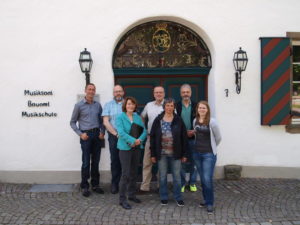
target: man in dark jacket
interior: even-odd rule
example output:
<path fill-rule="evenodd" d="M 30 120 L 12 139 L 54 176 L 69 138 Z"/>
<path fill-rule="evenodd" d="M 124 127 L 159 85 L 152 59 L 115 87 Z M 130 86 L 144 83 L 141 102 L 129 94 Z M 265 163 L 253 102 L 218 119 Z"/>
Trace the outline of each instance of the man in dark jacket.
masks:
<path fill-rule="evenodd" d="M 180 93 L 182 100 L 177 103 L 176 105 L 176 109 L 177 113 L 183 120 L 187 130 L 188 142 L 187 148 L 188 158 L 188 162 L 183 165 L 181 171 L 181 192 L 184 192 L 186 184 L 188 184 L 190 189 L 190 191 L 197 191 L 197 188 L 195 184 L 196 183 L 197 173 L 192 157 L 192 153 L 194 144 L 193 121 L 195 117 L 196 113 L 195 111 L 196 103 L 192 101 L 191 102 L 191 97 L 192 93 L 191 86 L 188 84 L 183 84 L 180 89 Z M 186 173 L 189 173 L 189 180 L 187 183 L 186 178 Z"/>

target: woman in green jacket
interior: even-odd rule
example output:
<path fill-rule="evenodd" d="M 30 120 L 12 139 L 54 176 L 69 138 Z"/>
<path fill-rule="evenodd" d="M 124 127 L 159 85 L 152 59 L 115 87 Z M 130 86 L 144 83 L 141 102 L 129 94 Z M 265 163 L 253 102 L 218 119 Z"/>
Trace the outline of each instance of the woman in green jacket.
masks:
<path fill-rule="evenodd" d="M 119 156 L 121 164 L 122 169 L 122 173 L 120 182 L 120 186 L 119 197 L 120 205 L 125 209 L 131 209 L 131 205 L 127 201 L 127 195 L 126 191 L 128 191 L 128 200 L 132 201 L 136 203 L 142 203 L 136 196 L 136 181 L 138 165 L 139 160 L 140 156 L 140 151 L 143 146 L 142 144 L 147 137 L 147 133 L 143 122 L 140 116 L 136 112 L 137 105 L 137 101 L 132 97 L 127 97 L 124 101 L 122 108 L 122 113 L 117 117 L 116 122 L 118 137 L 117 147 L 120 151 L 119 152 Z M 133 124 L 138 127 L 142 128 L 142 132 L 138 138 L 133 137 L 130 132 Z"/>

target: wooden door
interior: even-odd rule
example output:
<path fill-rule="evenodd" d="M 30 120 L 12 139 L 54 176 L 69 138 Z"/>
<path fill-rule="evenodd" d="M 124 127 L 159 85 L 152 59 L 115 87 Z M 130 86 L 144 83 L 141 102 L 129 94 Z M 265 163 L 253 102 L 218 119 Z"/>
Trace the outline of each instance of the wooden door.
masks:
<path fill-rule="evenodd" d="M 159 85 L 164 86 L 165 90 L 166 97 L 170 97 L 174 98 L 176 102 L 181 101 L 180 92 L 180 86 L 186 83 L 191 85 L 192 89 L 192 100 L 196 102 L 203 100 L 207 100 L 207 76 L 195 76 L 191 77 L 183 76 L 167 76 L 163 76 L 143 77 L 125 77 L 116 78 L 116 84 L 122 85 L 125 91 L 125 96 L 132 96 L 136 98 L 138 102 L 138 112 L 140 113 L 144 107 L 147 103 L 154 100 L 153 95 L 153 88 Z"/>

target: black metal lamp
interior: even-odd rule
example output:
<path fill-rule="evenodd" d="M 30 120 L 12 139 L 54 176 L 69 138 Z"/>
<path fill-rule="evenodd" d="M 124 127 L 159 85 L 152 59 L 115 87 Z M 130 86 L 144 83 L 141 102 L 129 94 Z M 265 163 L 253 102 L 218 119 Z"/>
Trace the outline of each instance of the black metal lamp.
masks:
<path fill-rule="evenodd" d="M 80 67 L 82 72 L 85 73 L 86 79 L 86 85 L 90 83 L 90 72 L 92 67 L 93 61 L 91 57 L 91 55 L 89 51 L 88 52 L 86 48 L 80 54 L 79 61 Z"/>
<path fill-rule="evenodd" d="M 236 72 L 235 75 L 236 91 L 239 95 L 240 94 L 241 88 L 241 74 L 243 70 L 244 72 L 247 66 L 248 61 L 247 54 L 245 51 L 243 51 L 241 47 L 240 47 L 238 51 L 234 53 L 233 61 Z"/>

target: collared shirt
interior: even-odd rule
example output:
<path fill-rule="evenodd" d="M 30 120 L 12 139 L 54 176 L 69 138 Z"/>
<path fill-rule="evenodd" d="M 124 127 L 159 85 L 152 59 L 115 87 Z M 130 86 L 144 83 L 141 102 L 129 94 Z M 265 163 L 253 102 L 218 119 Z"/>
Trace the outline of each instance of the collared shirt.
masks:
<path fill-rule="evenodd" d="M 79 135 L 80 135 L 84 132 L 81 131 L 88 130 L 95 128 L 99 128 L 101 133 L 105 132 L 101 117 L 102 109 L 101 104 L 98 102 L 94 101 L 90 104 L 87 102 L 85 98 L 76 104 L 75 104 L 70 123 L 71 128 Z M 79 125 L 78 127 L 77 125 L 77 121 Z"/>
<path fill-rule="evenodd" d="M 114 129 L 118 128 L 116 126 L 116 119 L 118 115 L 122 113 L 122 107 L 123 101 L 119 102 L 113 100 L 105 104 L 102 114 L 102 116 L 107 116 L 109 117 L 109 121 L 110 123 L 113 127 Z"/>
<path fill-rule="evenodd" d="M 144 118 L 148 117 L 148 124 L 147 130 L 148 128 L 148 133 L 149 135 L 155 118 L 162 112 L 164 111 L 163 108 L 163 101 L 161 104 L 157 104 L 156 101 L 152 101 L 152 102 L 147 103 L 143 111 L 142 110 L 141 116 Z"/>
<path fill-rule="evenodd" d="M 187 130 L 191 130 L 192 129 L 191 122 L 191 114 L 192 112 L 191 107 L 192 109 L 191 105 L 191 101 L 188 106 L 187 108 L 182 102 L 182 108 L 181 117 L 183 120 Z"/>

